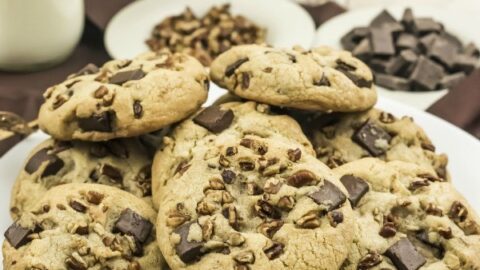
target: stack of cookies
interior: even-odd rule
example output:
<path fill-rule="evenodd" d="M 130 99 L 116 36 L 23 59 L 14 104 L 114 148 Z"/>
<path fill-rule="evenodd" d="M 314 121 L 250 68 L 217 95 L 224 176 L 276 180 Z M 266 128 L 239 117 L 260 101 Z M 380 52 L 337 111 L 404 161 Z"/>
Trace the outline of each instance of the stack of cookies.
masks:
<path fill-rule="evenodd" d="M 258 45 L 245 45 L 232 48 L 212 61 L 209 79 L 230 91 L 209 107 L 200 108 L 207 96 L 209 81 L 206 70 L 194 59 L 186 55 L 163 52 L 147 53 L 129 61 L 110 61 L 100 68 L 89 66 L 48 90 L 39 117 L 40 128 L 53 137 L 34 149 L 19 175 L 13 191 L 10 212 L 15 221 L 5 234 L 6 240 L 3 247 L 4 269 L 266 269 L 480 269 L 480 218 L 453 186 L 447 168 L 447 156 L 435 153 L 435 147 L 421 128 L 409 117 L 398 118 L 389 113 L 373 108 L 377 98 L 372 74 L 366 65 L 347 52 L 321 47 L 306 51 L 300 48 L 279 49 Z"/>

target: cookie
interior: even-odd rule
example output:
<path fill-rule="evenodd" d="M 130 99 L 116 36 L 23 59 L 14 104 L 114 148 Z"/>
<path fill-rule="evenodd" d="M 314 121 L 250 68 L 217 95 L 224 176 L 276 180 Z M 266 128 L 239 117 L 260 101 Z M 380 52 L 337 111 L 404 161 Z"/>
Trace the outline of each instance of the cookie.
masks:
<path fill-rule="evenodd" d="M 355 237 L 349 256 L 341 269 L 408 269 L 480 269 L 480 261 L 478 257 L 480 250 L 480 219 L 473 209 L 451 184 L 437 177 L 432 169 L 401 161 L 386 162 L 372 158 L 365 158 L 337 167 L 334 171 L 349 192 L 349 199 L 360 197 L 354 205 Z"/>
<path fill-rule="evenodd" d="M 225 113 L 229 107 L 235 117 L 229 128 L 214 133 L 194 127 L 194 122 L 202 125 L 208 121 L 200 121 L 202 113 L 196 116 L 193 121 L 182 124 L 174 131 L 172 139 L 154 159 L 153 182 L 155 187 L 160 170 L 168 175 L 165 180 L 161 180 L 162 190 L 158 203 L 160 207 L 157 223 L 157 239 L 161 250 L 172 269 L 338 269 L 346 257 L 352 238 L 351 207 L 347 200 L 346 192 L 329 168 L 316 159 L 306 147 L 290 136 L 287 132 L 301 134 L 297 125 L 287 116 L 262 116 L 258 111 L 254 113 L 255 103 L 251 102 L 245 104 L 227 103 L 220 106 Z M 177 156 L 189 158 L 180 160 L 165 168 L 164 157 Z M 291 130 L 280 133 L 279 127 L 274 128 L 277 119 Z M 269 129 L 262 119 L 271 119 Z M 249 114 L 241 113 L 248 108 Z"/>
<path fill-rule="evenodd" d="M 417 125 L 411 117 L 398 118 L 389 113 L 376 109 L 372 109 L 365 112 L 344 114 L 329 114 L 309 118 L 304 115 L 297 115 L 296 119 L 300 121 L 305 131 L 309 136 L 320 160 L 332 168 L 365 157 L 374 157 L 388 161 L 397 160 L 410 162 L 434 169 L 440 178 L 448 179 L 447 167 L 448 159 L 445 154 L 436 154 L 435 147 L 422 128 Z"/>
<path fill-rule="evenodd" d="M 3 270 L 44 269 L 90 269 L 94 270 L 107 269 L 162 269 L 164 265 L 164 260 L 156 244 L 154 224 L 156 213 L 150 205 L 131 194 L 116 188 L 97 184 L 68 184 L 50 189 L 31 211 L 25 213 L 7 229 L 3 246 Z"/>
<path fill-rule="evenodd" d="M 113 60 L 106 63 L 100 68 L 89 66 L 68 78 L 63 82 L 47 89 L 44 95 L 45 101 L 39 111 L 39 125 L 42 130 L 59 140 L 70 140 L 75 139 L 93 141 L 102 141 L 114 138 L 135 136 L 157 130 L 187 117 L 198 109 L 207 97 L 209 81 L 204 67 L 195 59 L 185 54 L 164 52 L 155 53 L 151 52 L 140 55 L 132 60 Z"/>
<path fill-rule="evenodd" d="M 270 110 L 270 106 L 254 102 L 228 102 L 223 104 L 208 107 L 178 125 L 169 136 L 164 137 L 163 149 L 156 154 L 153 169 L 152 191 L 154 207 L 158 208 L 163 187 L 172 179 L 181 175 L 182 171 L 187 169 L 195 147 L 218 147 L 214 144 L 220 143 L 226 139 L 236 138 L 239 140 L 249 134 L 264 138 L 282 141 L 289 144 L 299 144 L 299 150 L 311 155 L 315 153 L 310 143 L 303 133 L 297 122 L 287 115 L 273 115 Z"/>
<path fill-rule="evenodd" d="M 345 112 L 360 111 L 370 108 L 375 104 L 377 96 L 373 81 L 373 75 L 369 68 L 359 60 L 353 57 L 349 52 L 336 50 L 326 47 L 320 47 L 307 51 L 298 48 L 292 49 L 279 49 L 258 45 L 244 45 L 234 47 L 217 57 L 212 63 L 210 73 L 211 79 L 218 85 L 243 98 L 273 105 L 300 109 L 322 111 L 336 111 Z"/>
<path fill-rule="evenodd" d="M 117 139 L 105 142 L 84 142 L 80 141 L 62 142 L 49 139 L 37 146 L 29 156 L 17 178 L 12 192 L 10 213 L 15 220 L 25 211 L 29 209 L 39 201 L 48 190 L 58 185 L 73 183 L 95 183 L 109 185 L 123 189 L 151 203 L 151 165 L 152 159 L 147 152 L 146 148 L 140 143 L 139 139 L 129 138 L 131 139 Z"/>

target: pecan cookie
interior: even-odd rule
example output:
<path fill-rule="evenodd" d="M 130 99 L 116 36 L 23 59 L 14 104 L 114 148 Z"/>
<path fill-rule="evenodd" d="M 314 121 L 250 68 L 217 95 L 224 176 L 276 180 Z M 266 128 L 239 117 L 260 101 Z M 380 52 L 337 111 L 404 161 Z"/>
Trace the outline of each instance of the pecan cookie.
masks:
<path fill-rule="evenodd" d="M 226 123 L 222 120 L 211 121 L 204 118 L 201 113 L 194 118 L 192 122 L 207 128 L 202 136 L 191 134 L 190 140 L 184 137 L 187 133 L 186 128 L 196 129 L 193 124 L 180 126 L 164 150 L 157 154 L 154 163 L 154 184 L 165 157 L 179 153 L 189 158 L 179 160 L 168 168 L 169 179 L 161 180 L 162 190 L 158 203 L 160 207 L 157 223 L 157 239 L 161 250 L 172 269 L 338 269 L 346 257 L 352 238 L 351 208 L 345 190 L 329 168 L 316 159 L 305 146 L 290 137 L 282 138 L 278 130 L 268 129 L 260 116 L 258 121 L 248 115 L 242 116 L 240 108 L 256 104 L 251 102 L 239 105 L 228 103 L 221 106 L 222 114 L 233 114 L 233 123 L 224 124 L 218 129 L 206 123 Z M 276 119 L 285 119 L 292 130 L 300 134 L 298 126 L 286 116 L 269 116 L 273 125 Z"/>
<path fill-rule="evenodd" d="M 447 167 L 448 159 L 446 155 L 435 153 L 435 147 L 421 127 L 414 123 L 412 117 L 397 118 L 389 113 L 375 109 L 359 113 L 322 115 L 309 119 L 303 115 L 296 117 L 302 124 L 304 130 L 310 138 L 320 160 L 332 168 L 365 157 L 371 156 L 388 161 L 397 160 L 409 162 L 433 168 L 441 179 L 448 179 Z"/>
<path fill-rule="evenodd" d="M 199 62 L 186 54 L 164 52 L 152 53 L 143 54 L 132 60 L 113 60 L 106 63 L 100 68 L 90 65 L 73 75 L 63 82 L 47 89 L 44 95 L 46 101 L 41 107 L 39 114 L 39 124 L 41 129 L 56 139 L 65 140 L 78 139 L 82 140 L 99 141 L 122 137 L 130 137 L 150 132 L 186 118 L 200 107 L 207 98 L 209 81 L 205 70 Z"/>
<path fill-rule="evenodd" d="M 49 139 L 37 146 L 32 152 L 18 176 L 12 192 L 10 213 L 15 220 L 25 211 L 29 209 L 39 201 L 48 190 L 55 186 L 71 183 L 98 183 L 118 187 L 150 202 L 151 190 L 151 165 L 152 159 L 138 139 L 132 138 L 128 139 L 117 139 L 104 142 L 84 142 L 80 141 L 62 142 Z"/>
<path fill-rule="evenodd" d="M 40 269 L 44 270 L 53 269 L 99 270 L 104 269 L 162 269 L 164 265 L 164 260 L 156 244 L 154 222 L 156 213 L 151 206 L 133 195 L 113 187 L 95 184 L 67 184 L 50 189 L 45 195 L 30 211 L 26 212 L 7 229 L 3 246 L 3 269 L 8 270 Z"/>
<path fill-rule="evenodd" d="M 158 208 L 162 191 L 170 192 L 163 188 L 170 180 L 179 176 L 182 171 L 188 169 L 188 164 L 194 153 L 193 148 L 198 147 L 209 147 L 216 148 L 221 145 L 223 140 L 234 138 L 239 140 L 250 134 L 260 137 L 284 142 L 288 144 L 299 144 L 302 151 L 310 155 L 315 153 L 309 141 L 302 132 L 297 122 L 287 115 L 273 115 L 270 110 L 270 106 L 254 102 L 230 102 L 211 106 L 199 112 L 195 115 L 179 124 L 168 136 L 164 138 L 163 148 L 156 154 L 153 169 L 152 189 L 154 206 Z"/>
<path fill-rule="evenodd" d="M 276 49 L 259 45 L 244 45 L 232 48 L 219 56 L 212 62 L 210 76 L 214 82 L 241 97 L 278 106 L 320 111 L 339 111 L 343 112 L 360 111 L 370 108 L 375 104 L 377 96 L 373 82 L 373 75 L 369 68 L 359 60 L 353 57 L 349 52 L 334 50 L 327 47 L 319 47 L 306 52 L 300 49 Z"/>
<path fill-rule="evenodd" d="M 478 257 L 480 250 L 480 219 L 466 201 L 454 188 L 451 183 L 439 178 L 432 169 L 401 161 L 386 162 L 372 158 L 364 158 L 333 169 L 348 190 L 350 200 L 354 209 L 355 231 L 355 238 L 348 258 L 341 269 L 405 269 L 409 270 L 424 269 L 480 269 L 480 261 Z"/>

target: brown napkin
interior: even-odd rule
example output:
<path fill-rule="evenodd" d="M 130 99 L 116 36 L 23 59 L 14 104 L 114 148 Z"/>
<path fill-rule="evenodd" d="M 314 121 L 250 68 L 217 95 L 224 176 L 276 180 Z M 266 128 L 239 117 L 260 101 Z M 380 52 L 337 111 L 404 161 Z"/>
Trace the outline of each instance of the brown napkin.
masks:
<path fill-rule="evenodd" d="M 480 69 L 479 68 L 459 84 L 449 91 L 450 92 L 430 107 L 427 111 L 444 119 L 465 130 L 480 139 Z"/>

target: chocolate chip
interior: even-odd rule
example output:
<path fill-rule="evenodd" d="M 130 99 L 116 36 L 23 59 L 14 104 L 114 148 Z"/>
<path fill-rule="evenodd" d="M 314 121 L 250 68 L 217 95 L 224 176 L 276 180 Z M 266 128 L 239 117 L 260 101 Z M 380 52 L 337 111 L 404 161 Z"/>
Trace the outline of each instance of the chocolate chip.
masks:
<path fill-rule="evenodd" d="M 218 133 L 228 128 L 232 122 L 234 117 L 233 111 L 229 109 L 223 110 L 218 106 L 211 106 L 206 108 L 192 120 L 196 123 L 214 133 Z"/>
<path fill-rule="evenodd" d="M 88 226 L 80 226 L 76 228 L 75 233 L 81 235 L 87 235 L 89 232 Z"/>
<path fill-rule="evenodd" d="M 107 164 L 103 164 L 101 167 L 101 174 L 104 175 L 108 176 L 108 177 L 117 182 L 122 182 L 123 178 L 123 176 L 120 170 L 112 166 Z"/>
<path fill-rule="evenodd" d="M 133 109 L 134 117 L 137 119 L 141 118 L 143 114 L 143 108 L 140 102 L 141 101 L 135 100 L 133 104 Z"/>
<path fill-rule="evenodd" d="M 317 180 L 316 175 L 311 172 L 307 170 L 301 170 L 296 172 L 292 175 L 287 178 L 287 183 L 290 185 L 298 188 L 306 185 L 310 185 L 314 184 Z"/>
<path fill-rule="evenodd" d="M 294 149 L 289 149 L 287 153 L 288 153 L 288 157 L 290 161 L 295 162 L 299 160 L 300 160 L 302 153 L 300 149 L 298 148 Z"/>
<path fill-rule="evenodd" d="M 273 260 L 279 257 L 283 252 L 284 248 L 284 244 L 278 242 L 274 242 L 271 246 L 264 248 L 263 251 L 268 258 L 269 260 Z"/>
<path fill-rule="evenodd" d="M 410 241 L 406 238 L 402 238 L 394 244 L 388 248 L 385 254 L 399 270 L 416 270 L 426 263 L 425 258 L 418 252 Z"/>
<path fill-rule="evenodd" d="M 228 156 L 232 156 L 238 153 L 238 151 L 236 147 L 227 147 L 226 151 L 226 155 Z"/>
<path fill-rule="evenodd" d="M 226 169 L 221 173 L 222 178 L 225 183 L 229 184 L 233 183 L 236 178 L 236 174 L 233 171 Z"/>
<path fill-rule="evenodd" d="M 78 212 L 85 213 L 87 209 L 87 207 L 81 203 L 75 200 L 71 200 L 69 203 L 70 207 L 76 211 Z"/>
<path fill-rule="evenodd" d="M 251 161 L 246 160 L 244 161 L 239 161 L 239 165 L 241 170 L 244 171 L 253 171 L 255 168 L 255 163 Z"/>
<path fill-rule="evenodd" d="M 97 73 L 99 70 L 99 68 L 94 64 L 90 63 L 88 64 L 76 73 L 75 74 L 74 76 L 76 77 L 77 76 L 88 75 Z"/>
<path fill-rule="evenodd" d="M 132 210 L 128 208 L 121 212 L 121 214 L 114 226 L 114 232 L 120 232 L 124 234 L 131 235 L 138 241 L 141 243 L 145 243 L 149 236 L 154 225 L 148 220 L 144 218 Z"/>
<path fill-rule="evenodd" d="M 132 80 L 138 80 L 142 78 L 146 75 L 142 70 L 141 68 L 138 68 L 133 70 L 123 71 L 118 72 L 111 77 L 110 76 L 109 83 L 114 84 L 121 85 L 126 82 Z"/>
<path fill-rule="evenodd" d="M 94 191 L 88 191 L 86 196 L 86 200 L 90 203 L 97 205 L 99 205 L 104 198 L 104 195 L 98 192 Z"/>
<path fill-rule="evenodd" d="M 337 65 L 336 69 L 341 72 L 346 76 L 356 85 L 361 88 L 366 87 L 366 88 L 370 88 L 372 86 L 372 82 L 360 77 L 354 73 L 353 73 L 356 69 L 356 68 L 340 60 L 337 60 Z"/>
<path fill-rule="evenodd" d="M 20 225 L 16 223 L 13 223 L 6 231 L 4 234 L 5 238 L 10 244 L 10 245 L 16 249 L 26 244 L 32 240 L 28 237 L 32 232 L 33 234 L 33 230 L 26 228 L 25 228 Z"/>
<path fill-rule="evenodd" d="M 119 158 L 126 159 L 129 157 L 128 149 L 127 148 L 123 142 L 124 141 L 118 140 L 110 140 L 105 143 L 105 145 L 106 147 L 110 153 Z"/>
<path fill-rule="evenodd" d="M 257 215 L 263 218 L 280 219 L 281 217 L 281 212 L 275 207 L 271 205 L 271 204 L 264 200 L 258 200 L 254 208 L 255 208 Z"/>
<path fill-rule="evenodd" d="M 180 241 L 175 247 L 176 253 L 184 263 L 190 263 L 195 261 L 199 259 L 204 253 L 202 250 L 205 242 L 188 241 L 188 237 L 191 225 L 195 224 L 197 222 L 191 222 L 189 223 L 185 223 L 175 229 L 174 233 L 180 235 Z"/>
<path fill-rule="evenodd" d="M 346 197 L 340 189 L 329 181 L 324 179 L 324 183 L 319 190 L 312 193 L 307 196 L 318 204 L 322 204 L 327 206 L 327 211 L 330 211 L 339 208 L 341 204 L 342 204 L 346 201 Z"/>
<path fill-rule="evenodd" d="M 342 212 L 340 211 L 332 211 L 327 214 L 330 224 L 332 227 L 336 227 L 339 224 L 343 222 L 344 218 L 344 216 Z"/>
<path fill-rule="evenodd" d="M 385 222 L 380 230 L 379 235 L 380 235 L 385 238 L 390 238 L 395 236 L 397 231 L 394 223 L 392 222 Z"/>
<path fill-rule="evenodd" d="M 405 90 L 406 91 L 410 90 L 410 80 L 406 79 L 396 76 L 377 73 L 375 76 L 375 80 L 376 84 L 385 87 L 389 89 L 401 90 Z"/>
<path fill-rule="evenodd" d="M 314 82 L 314 85 L 319 86 L 331 86 L 331 84 L 329 80 L 326 76 L 325 73 L 323 73 L 321 78 L 318 82 Z"/>
<path fill-rule="evenodd" d="M 33 155 L 29 160 L 24 168 L 27 173 L 31 174 L 37 171 L 44 162 L 48 162 L 44 170 L 41 175 L 42 178 L 55 174 L 63 168 L 64 164 L 63 160 L 54 155 L 47 154 L 50 149 L 46 148 L 43 148 Z"/>
<path fill-rule="evenodd" d="M 242 58 L 236 61 L 227 67 L 225 71 L 225 76 L 228 77 L 232 76 L 235 72 L 235 70 L 241 66 L 241 65 L 250 60 L 249 59 L 247 56 L 247 58 Z"/>
<path fill-rule="evenodd" d="M 361 178 L 353 176 L 354 175 L 345 175 L 340 178 L 340 180 L 347 190 L 349 194 L 349 199 L 353 207 L 355 207 L 361 199 L 369 190 L 369 186 L 366 181 Z"/>
<path fill-rule="evenodd" d="M 380 264 L 383 260 L 381 255 L 374 251 L 370 251 L 363 257 L 362 257 L 357 266 L 357 270 L 367 270 L 374 267 L 375 266 Z"/>
<path fill-rule="evenodd" d="M 356 44 L 365 38 L 369 33 L 369 28 L 365 27 L 355 27 L 345 35 L 341 38 L 341 43 L 344 48 L 350 51 L 354 49 Z"/>
<path fill-rule="evenodd" d="M 373 122 L 367 121 L 359 128 L 355 132 L 352 137 L 352 140 L 370 153 L 372 156 L 377 157 L 385 153 L 389 146 L 389 144 L 392 138 L 384 129 L 379 126 L 374 124 Z"/>
<path fill-rule="evenodd" d="M 246 72 L 242 72 L 241 79 L 241 84 L 242 90 L 245 90 L 249 88 L 250 80 L 250 75 Z"/>
<path fill-rule="evenodd" d="M 78 124 L 80 128 L 84 131 L 94 131 L 107 132 L 111 132 L 113 127 L 113 122 L 116 116 L 115 112 L 113 111 L 104 111 L 104 112 L 92 114 L 90 117 L 84 118 L 78 118 Z"/>

